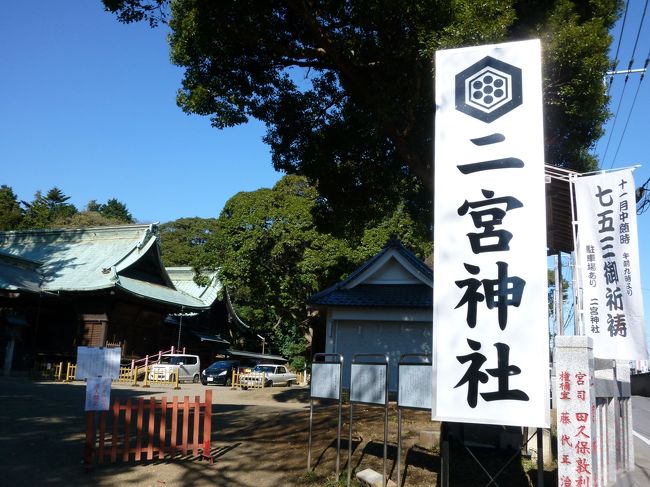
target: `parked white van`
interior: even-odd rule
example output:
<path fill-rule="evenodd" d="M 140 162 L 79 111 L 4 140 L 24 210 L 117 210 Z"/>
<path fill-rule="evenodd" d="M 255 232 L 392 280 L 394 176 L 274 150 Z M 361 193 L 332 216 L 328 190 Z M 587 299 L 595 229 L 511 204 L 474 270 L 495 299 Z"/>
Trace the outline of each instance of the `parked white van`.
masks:
<path fill-rule="evenodd" d="M 160 362 L 153 365 L 149 374 L 149 380 L 172 381 L 178 370 L 179 381 L 186 381 L 199 382 L 201 369 L 200 364 L 200 360 L 197 355 L 179 354 L 167 354 L 162 356 Z"/>

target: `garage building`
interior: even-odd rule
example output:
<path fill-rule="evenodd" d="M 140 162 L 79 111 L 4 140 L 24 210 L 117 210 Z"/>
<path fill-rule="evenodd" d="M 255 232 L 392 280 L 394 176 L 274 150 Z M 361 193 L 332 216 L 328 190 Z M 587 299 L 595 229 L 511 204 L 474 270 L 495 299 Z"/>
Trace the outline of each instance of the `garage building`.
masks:
<path fill-rule="evenodd" d="M 383 249 L 353 272 L 348 278 L 310 297 L 308 303 L 326 314 L 325 352 L 342 354 L 344 358 L 343 386 L 348 389 L 350 378 L 350 365 L 354 354 L 389 354 L 389 389 L 393 391 L 397 389 L 397 365 L 401 354 L 432 353 L 432 270 L 395 238 L 391 238 Z"/>

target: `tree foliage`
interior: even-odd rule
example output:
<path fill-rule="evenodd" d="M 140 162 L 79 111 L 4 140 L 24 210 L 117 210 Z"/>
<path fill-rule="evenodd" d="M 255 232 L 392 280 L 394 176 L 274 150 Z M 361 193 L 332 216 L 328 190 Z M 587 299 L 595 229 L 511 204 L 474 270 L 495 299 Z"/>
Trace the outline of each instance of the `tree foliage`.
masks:
<path fill-rule="evenodd" d="M 100 204 L 95 200 L 91 200 L 84 211 L 80 211 L 72 204 L 68 202 L 70 198 L 59 188 L 55 186 L 44 194 L 39 189 L 31 201 L 19 201 L 12 188 L 3 184 L 0 188 L 0 230 L 10 230 L 60 228 L 80 228 L 96 226 L 121 225 L 135 222 L 125 204 L 120 202 L 116 199 L 109 199 L 106 204 Z"/>
<path fill-rule="evenodd" d="M 228 291 L 239 316 L 259 333 L 266 336 L 285 353 L 292 344 L 301 344 L 304 350 L 307 312 L 304 302 L 327 278 L 338 278 L 346 264 L 345 243 L 319 231 L 315 225 L 312 214 L 318 195 L 303 177 L 285 176 L 273 188 L 239 193 L 228 200 L 218 220 L 217 229 L 208 240 L 203 258 L 199 263 L 200 268 L 218 268 L 220 280 Z"/>
<path fill-rule="evenodd" d="M 309 314 L 305 301 L 312 294 L 340 280 L 361 263 L 381 249 L 391 235 L 396 235 L 423 256 L 431 251 L 427 230 L 419 232 L 406 212 L 399 210 L 387 221 L 365 233 L 360 246 L 319 230 L 314 214 L 318 206 L 319 195 L 305 177 L 289 175 L 282 178 L 273 188 L 239 193 L 228 200 L 217 222 L 217 228 L 209 237 L 201 259 L 195 263 L 197 268 L 218 268 L 220 280 L 226 288 L 239 316 L 259 333 L 267 337 L 280 353 L 290 356 L 300 355 L 304 350 Z"/>
<path fill-rule="evenodd" d="M 108 199 L 107 203 L 99 206 L 99 213 L 106 218 L 116 220 L 123 223 L 134 223 L 134 220 L 131 214 L 128 210 L 125 204 L 114 198 L 110 198 L 112 199 Z"/>
<path fill-rule="evenodd" d="M 217 129 L 240 124 L 253 117 L 265 122 L 275 168 L 291 174 L 303 174 L 319 189 L 321 220 L 340 235 L 360 237 L 363 229 L 379 223 L 401 205 L 418 221 L 430 221 L 432 182 L 432 162 L 434 51 L 441 49 L 538 37 L 543 41 L 546 159 L 548 163 L 579 170 L 594 169 L 596 162 L 588 151 L 600 135 L 607 115 L 602 77 L 607 68 L 608 29 L 615 23 L 620 0 L 489 0 L 400 1 L 376 0 L 321 1 L 270 0 L 266 2 L 190 0 L 104 0 L 105 7 L 126 22 L 145 19 L 153 22 L 169 20 L 172 61 L 186 70 L 177 102 L 185 112 L 209 116 Z"/>
<path fill-rule="evenodd" d="M 169 222 L 161 224 L 159 228 L 161 237 L 161 253 L 164 265 L 168 267 L 175 266 L 195 266 L 204 259 L 203 254 L 205 250 L 205 245 L 211 235 L 213 235 L 217 227 L 217 218 L 211 218 L 205 219 L 203 218 L 194 217 L 192 218 L 182 218 Z"/>
<path fill-rule="evenodd" d="M 65 195 L 61 189 L 55 186 L 49 190 L 44 196 L 39 189 L 35 194 L 34 198 L 31 202 L 21 201 L 26 208 L 20 227 L 24 229 L 39 229 L 50 228 L 57 225 L 55 222 L 69 218 L 78 211 L 74 205 L 67 202 L 71 197 Z"/>
<path fill-rule="evenodd" d="M 4 185 L 0 186 L 0 230 L 14 230 L 18 228 L 22 218 L 22 211 L 16 195 L 11 187 Z"/>
<path fill-rule="evenodd" d="M 216 129 L 242 124 L 252 117 L 265 122 L 274 168 L 296 177 L 283 178 L 274 188 L 234 195 L 219 216 L 218 228 L 206 245 L 203 264 L 217 266 L 241 316 L 258 328 L 272 332 L 284 351 L 302 340 L 306 315 L 303 298 L 340 278 L 381 248 L 389 235 L 394 234 L 423 258 L 430 256 L 433 188 L 434 78 L 433 56 L 437 50 L 482 44 L 540 38 L 542 42 L 546 163 L 581 171 L 596 169 L 597 162 L 588 151 L 602 134 L 607 98 L 601 79 L 608 67 L 609 30 L 620 12 L 621 0 L 402 0 L 351 0 L 335 2 L 323 0 L 269 0 L 261 3 L 250 0 L 103 0 L 105 7 L 123 21 L 169 22 L 172 61 L 186 70 L 176 101 L 185 112 L 208 116 Z"/>
<path fill-rule="evenodd" d="M 85 210 L 76 213 L 68 217 L 58 219 L 51 224 L 51 228 L 70 228 L 68 229 L 108 226 L 114 226 L 123 225 L 126 223 L 130 223 L 119 219 L 108 217 L 99 212 Z"/>

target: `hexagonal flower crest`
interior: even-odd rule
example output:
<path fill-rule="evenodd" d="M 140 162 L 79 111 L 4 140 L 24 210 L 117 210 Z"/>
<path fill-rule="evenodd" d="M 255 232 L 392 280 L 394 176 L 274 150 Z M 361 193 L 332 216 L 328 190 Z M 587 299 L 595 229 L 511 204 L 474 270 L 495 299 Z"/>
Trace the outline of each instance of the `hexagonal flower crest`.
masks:
<path fill-rule="evenodd" d="M 456 109 L 461 112 L 485 122 L 490 123 L 505 114 L 522 104 L 522 80 L 521 69 L 491 57 L 487 56 L 455 76 L 455 86 Z"/>

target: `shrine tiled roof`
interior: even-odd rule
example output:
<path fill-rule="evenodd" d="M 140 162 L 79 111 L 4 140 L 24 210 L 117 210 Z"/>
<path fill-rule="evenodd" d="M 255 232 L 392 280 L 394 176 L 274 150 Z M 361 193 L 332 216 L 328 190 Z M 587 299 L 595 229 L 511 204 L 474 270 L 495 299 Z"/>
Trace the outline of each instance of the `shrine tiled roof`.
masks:
<path fill-rule="evenodd" d="M 175 308 L 207 309 L 213 301 L 201 299 L 212 293 L 212 290 L 197 296 L 177 290 L 161 262 L 157 226 L 152 224 L 76 229 L 55 229 L 0 232 L 0 262 L 3 276 L 0 280 L 0 290 L 32 292 L 61 293 L 90 292 L 114 289 Z"/>

